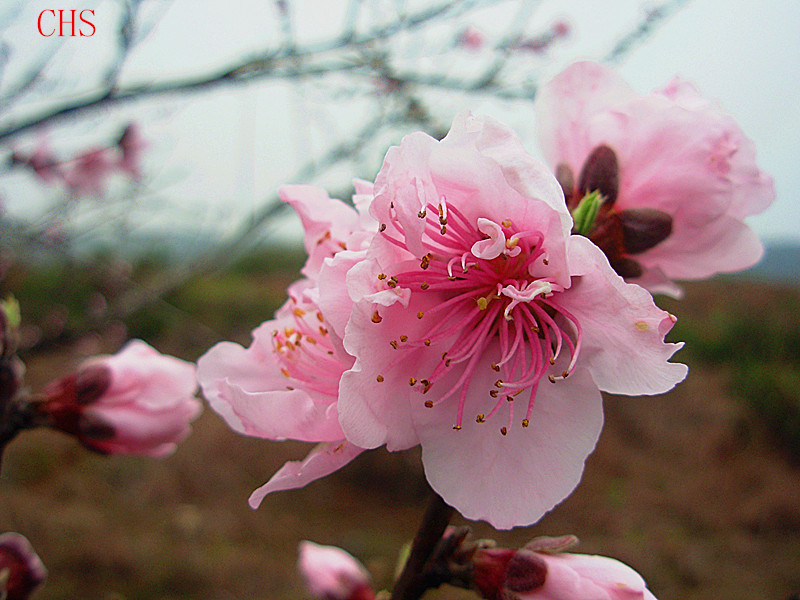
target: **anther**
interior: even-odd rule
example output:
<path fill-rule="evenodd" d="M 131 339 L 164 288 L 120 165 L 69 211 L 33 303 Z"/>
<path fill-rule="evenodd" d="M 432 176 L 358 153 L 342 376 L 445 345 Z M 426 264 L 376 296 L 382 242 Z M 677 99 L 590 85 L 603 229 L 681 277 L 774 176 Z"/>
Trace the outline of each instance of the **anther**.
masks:
<path fill-rule="evenodd" d="M 371 321 L 376 324 L 381 322 L 382 318 L 377 310 L 372 314 Z"/>
<path fill-rule="evenodd" d="M 503 381 L 500 379 L 498 379 L 494 384 L 494 386 L 498 388 L 502 388 L 504 384 L 503 385 Z"/>
<path fill-rule="evenodd" d="M 307 314 L 303 310 L 299 308 L 295 308 L 294 310 L 293 308 L 293 314 L 299 318 L 301 318 Z"/>
<path fill-rule="evenodd" d="M 550 364 L 553 365 L 555 364 L 555 360 L 554 356 L 551 356 L 549 359 Z"/>
<path fill-rule="evenodd" d="M 424 316 L 424 312 L 420 311 L 417 314 L 417 318 L 420 319 L 422 319 Z"/>
<path fill-rule="evenodd" d="M 379 227 L 379 232 L 383 232 L 385 231 L 387 227 L 386 224 L 381 223 Z"/>
<path fill-rule="evenodd" d="M 488 306 L 488 301 L 485 297 L 481 297 L 476 299 L 477 304 L 479 309 L 483 311 L 484 309 L 485 311 Z"/>
<path fill-rule="evenodd" d="M 405 342 L 408 340 L 408 336 L 404 334 L 402 336 L 401 334 L 400 338 L 399 338 L 401 342 Z"/>
<path fill-rule="evenodd" d="M 379 273 L 377 277 L 379 280 L 383 280 L 386 279 L 387 275 L 383 273 Z"/>
<path fill-rule="evenodd" d="M 529 420 L 527 419 L 523 419 L 522 423 L 522 427 L 525 428 L 527 428 L 529 425 Z"/>
<path fill-rule="evenodd" d="M 430 346 L 431 345 L 431 341 L 430 339 L 426 339 L 424 342 L 425 347 L 426 346 Z"/>
<path fill-rule="evenodd" d="M 381 383 L 385 380 L 383 376 L 379 374 L 376 378 L 377 382 Z"/>
<path fill-rule="evenodd" d="M 514 401 L 514 397 L 510 395 L 507 395 L 506 398 L 507 402 L 512 402 Z"/>
<path fill-rule="evenodd" d="M 512 226 L 512 222 L 510 219 L 506 219 L 502 221 L 501 220 L 501 225 L 506 228 L 510 228 Z"/>
<path fill-rule="evenodd" d="M 427 408 L 431 408 L 435 405 L 434 404 L 431 400 L 428 400 L 424 402 L 424 406 Z"/>
<path fill-rule="evenodd" d="M 476 422 L 479 423 L 484 423 L 485 421 L 485 415 L 482 413 L 481 413 L 476 416 Z"/>
<path fill-rule="evenodd" d="M 493 371 L 499 372 L 500 370 L 500 366 L 495 363 L 491 363 L 491 367 Z"/>
<path fill-rule="evenodd" d="M 394 349 L 397 349 L 398 347 L 398 343 L 396 340 L 392 340 L 391 339 L 390 344 Z"/>
<path fill-rule="evenodd" d="M 446 226 L 444 225 L 442 225 L 440 231 L 441 234 L 444 235 L 446 234 Z"/>
<path fill-rule="evenodd" d="M 341 241 L 338 244 L 341 249 L 346 250 L 347 250 L 347 247 L 345 242 Z"/>
<path fill-rule="evenodd" d="M 562 372 L 562 376 L 563 378 L 567 378 L 569 374 L 569 372 L 565 370 L 565 371 Z"/>
<path fill-rule="evenodd" d="M 290 372 L 284 367 L 282 367 L 281 370 L 282 374 L 286 377 L 290 377 Z"/>
<path fill-rule="evenodd" d="M 319 329 L 320 333 L 324 336 L 328 334 L 328 330 L 324 326 L 320 326 Z"/>
<path fill-rule="evenodd" d="M 430 287 L 428 283 L 424 282 L 420 285 L 420 287 L 422 290 L 426 290 Z"/>
<path fill-rule="evenodd" d="M 430 255 L 426 254 L 421 259 L 420 267 L 424 270 L 429 268 L 430 264 Z"/>
<path fill-rule="evenodd" d="M 504 426 L 500 428 L 500 431 L 503 436 L 506 436 L 507 434 L 507 428 Z"/>
<path fill-rule="evenodd" d="M 547 258 L 543 258 L 543 263 L 545 266 L 549 265 L 549 260 Z"/>
<path fill-rule="evenodd" d="M 548 379 L 551 383 L 555 383 L 556 381 L 555 377 L 551 374 L 552 375 L 548 375 Z"/>
<path fill-rule="evenodd" d="M 454 424 L 453 429 L 457 431 L 462 429 L 461 425 L 455 425 Z"/>
<path fill-rule="evenodd" d="M 446 358 L 448 353 L 446 352 L 447 351 L 443 352 L 441 356 L 441 360 L 443 360 L 443 362 Z"/>
<path fill-rule="evenodd" d="M 497 398 L 499 394 L 498 390 L 491 389 L 489 393 L 492 398 Z"/>
<path fill-rule="evenodd" d="M 426 217 L 426 211 L 427 210 L 423 209 L 418 212 L 418 218 L 423 219 Z"/>
<path fill-rule="evenodd" d="M 410 377 L 409 380 L 409 385 L 413 387 L 417 382 L 417 379 L 413 377 Z"/>
<path fill-rule="evenodd" d="M 316 314 L 318 321 L 323 322 L 324 320 L 324 318 L 320 311 L 316 313 Z"/>

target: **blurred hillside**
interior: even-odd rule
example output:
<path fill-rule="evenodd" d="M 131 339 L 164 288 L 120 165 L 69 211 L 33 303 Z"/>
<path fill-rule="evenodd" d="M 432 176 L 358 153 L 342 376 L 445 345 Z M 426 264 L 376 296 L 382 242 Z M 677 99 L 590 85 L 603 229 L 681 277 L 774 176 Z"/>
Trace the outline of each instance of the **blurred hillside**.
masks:
<path fill-rule="evenodd" d="M 606 398 L 607 425 L 578 490 L 534 527 L 498 533 L 476 522 L 477 534 L 518 546 L 536 535 L 576 534 L 582 539 L 581 552 L 609 554 L 632 565 L 644 575 L 658 600 L 786 600 L 800 589 L 800 287 L 735 278 L 688 285 L 684 301 L 658 300 L 680 319 L 669 339 L 688 342 L 676 358 L 691 365 L 688 379 L 669 394 L 652 398 Z M 399 547 L 412 537 L 427 499 L 417 452 L 370 451 L 340 472 L 304 489 L 269 497 L 257 512 L 247 508 L 246 497 L 286 460 L 304 456 L 307 444 L 266 442 L 233 434 L 210 409 L 196 423 L 194 432 L 174 456 L 161 461 L 92 455 L 57 433 L 42 430 L 21 436 L 7 448 L 0 480 L 0 530 L 18 530 L 33 542 L 52 574 L 36 600 L 218 600 L 297 599 L 304 597 L 294 570 L 296 544 L 303 539 L 342 546 L 361 558 L 383 586 L 389 583 Z M 232 339 L 247 345 L 250 331 L 283 303 L 286 285 L 295 278 L 303 255 L 257 251 L 222 272 L 196 277 L 144 311 L 119 319 L 108 314 L 117 293 L 135 283 L 143 286 L 162 272 L 170 257 L 156 253 L 133 261 L 106 258 L 31 268 L 12 263 L 2 284 L 20 300 L 30 348 L 21 355 L 28 367 L 27 382 L 34 390 L 67 371 L 86 354 L 115 350 L 125 335 L 143 337 L 161 350 L 193 360 L 219 339 Z M 455 590 L 443 590 L 436 598 L 471 598 Z"/>

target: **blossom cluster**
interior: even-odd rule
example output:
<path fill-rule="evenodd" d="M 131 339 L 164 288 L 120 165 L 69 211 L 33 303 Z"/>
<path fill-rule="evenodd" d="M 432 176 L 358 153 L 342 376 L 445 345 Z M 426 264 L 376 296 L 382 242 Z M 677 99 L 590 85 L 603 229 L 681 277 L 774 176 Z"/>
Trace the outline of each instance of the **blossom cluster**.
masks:
<path fill-rule="evenodd" d="M 441 142 L 421 132 L 409 135 L 389 151 L 374 183 L 357 180 L 351 206 L 310 185 L 282 187 L 280 195 L 301 217 L 309 258 L 284 307 L 254 331 L 250 348 L 220 342 L 198 361 L 198 378 L 208 402 L 237 432 L 270 439 L 293 439 L 319 443 L 303 461 L 288 463 L 250 498 L 254 507 L 270 492 L 299 487 L 341 468 L 364 450 L 383 446 L 393 452 L 421 445 L 426 478 L 435 491 L 468 518 L 485 519 L 500 529 L 532 523 L 572 491 L 598 438 L 603 421 L 600 391 L 631 395 L 662 394 L 686 377 L 686 366 L 668 361 L 680 345 L 663 341 L 676 319 L 655 306 L 650 291 L 680 292 L 672 279 L 690 279 L 748 267 L 760 257 L 761 246 L 742 218 L 768 206 L 773 194 L 770 180 L 755 167 L 753 147 L 730 118 L 680 80 L 646 97 L 637 96 L 609 68 L 580 62 L 542 88 L 536 109 L 541 144 L 550 168 L 529 155 L 511 129 L 486 116 L 459 115 Z"/>

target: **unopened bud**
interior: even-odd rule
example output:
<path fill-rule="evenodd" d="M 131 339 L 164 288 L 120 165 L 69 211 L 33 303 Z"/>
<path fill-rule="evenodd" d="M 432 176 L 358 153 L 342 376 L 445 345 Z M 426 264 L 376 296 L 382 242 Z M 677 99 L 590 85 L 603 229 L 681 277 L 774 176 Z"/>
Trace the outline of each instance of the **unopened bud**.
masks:
<path fill-rule="evenodd" d="M 25 537 L 16 533 L 11 532 L 0 535 L 0 597 L 10 600 L 26 600 L 37 587 L 46 579 L 47 571 L 41 560 Z"/>
<path fill-rule="evenodd" d="M 370 577 L 366 570 L 357 560 L 344 550 L 331 546 L 323 546 L 307 541 L 302 541 L 299 546 L 298 569 L 303 578 L 310 593 L 315 600 L 374 600 L 374 593 L 370 585 Z"/>

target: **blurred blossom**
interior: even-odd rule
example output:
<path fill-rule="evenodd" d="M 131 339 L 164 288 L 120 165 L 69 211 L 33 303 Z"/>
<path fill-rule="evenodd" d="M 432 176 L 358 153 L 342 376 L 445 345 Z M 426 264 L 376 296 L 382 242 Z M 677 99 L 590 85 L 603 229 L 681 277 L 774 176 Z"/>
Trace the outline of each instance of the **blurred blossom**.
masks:
<path fill-rule="evenodd" d="M 484 598 L 491 600 L 655 600 L 641 576 L 628 566 L 616 560 L 601 556 L 561 553 L 559 547 L 551 548 L 540 541 L 548 538 L 541 538 L 518 550 L 499 548 L 482 548 L 477 550 L 473 558 L 474 570 L 474 585 Z M 572 536 L 553 540 L 557 543 Z"/>
<path fill-rule="evenodd" d="M 142 175 L 141 168 L 141 159 L 142 153 L 147 146 L 141 135 L 139 128 L 136 124 L 130 124 L 125 129 L 118 142 L 122 155 L 121 159 L 118 164 L 119 168 L 131 178 L 135 180 L 140 180 Z"/>
<path fill-rule="evenodd" d="M 461 32 L 458 39 L 458 44 L 462 47 L 472 50 L 478 50 L 482 48 L 485 42 L 485 37 L 483 33 L 475 27 L 470 25 Z"/>
<path fill-rule="evenodd" d="M 102 196 L 107 178 L 112 172 L 116 166 L 110 149 L 102 148 L 85 152 L 74 158 L 68 167 L 64 179 L 69 189 L 74 196 Z"/>
<path fill-rule="evenodd" d="M 302 541 L 299 546 L 298 568 L 313 599 L 318 600 L 372 600 L 375 596 L 370 584 L 370 577 L 364 566 L 348 553 L 336 547 L 319 545 L 308 541 Z"/>
<path fill-rule="evenodd" d="M 103 453 L 160 456 L 171 454 L 191 430 L 189 424 L 200 412 L 201 404 L 194 396 L 196 385 L 193 365 L 173 357 L 161 354 L 140 340 L 132 340 L 117 355 L 96 357 L 84 362 L 76 373 L 51 383 L 44 391 L 44 400 L 37 408 L 49 425 L 75 436 L 87 448 Z"/>
<path fill-rule="evenodd" d="M 744 224 L 745 217 L 764 211 L 774 199 L 773 181 L 756 167 L 754 143 L 747 139 L 732 118 L 713 103 L 702 98 L 689 83 L 676 78 L 665 88 L 640 97 L 610 68 L 586 61 L 571 66 L 540 89 L 534 108 L 542 150 L 561 183 L 570 210 L 575 210 L 585 194 L 598 190 L 605 198 L 592 228 L 584 233 L 604 251 L 614 269 L 622 276 L 655 291 L 678 295 L 680 291 L 671 280 L 703 279 L 718 273 L 742 270 L 758 262 L 764 250 L 755 234 Z"/>
<path fill-rule="evenodd" d="M 43 583 L 47 576 L 47 570 L 27 539 L 18 533 L 9 532 L 0 535 L 0 592 L 0 596 L 6 600 L 26 600 L 37 587 Z"/>

